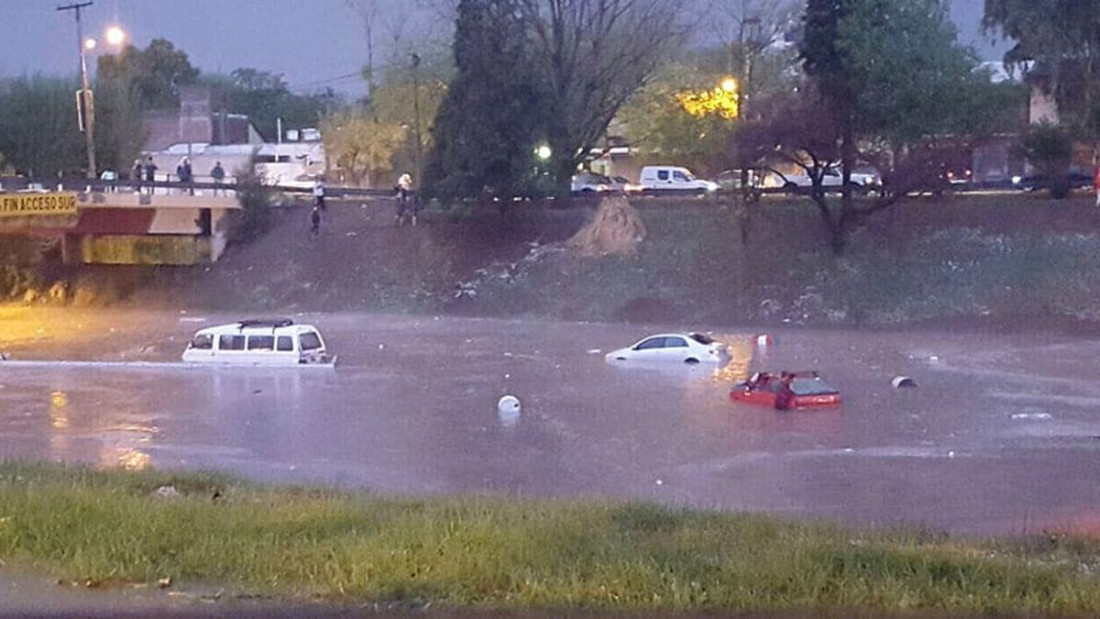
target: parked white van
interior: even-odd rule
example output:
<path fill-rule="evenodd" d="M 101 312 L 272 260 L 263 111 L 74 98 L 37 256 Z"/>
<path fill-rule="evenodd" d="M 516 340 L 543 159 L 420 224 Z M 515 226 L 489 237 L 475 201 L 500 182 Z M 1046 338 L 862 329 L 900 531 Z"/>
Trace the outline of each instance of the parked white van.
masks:
<path fill-rule="evenodd" d="M 716 191 L 720 186 L 713 181 L 698 179 L 686 167 L 658 165 L 656 166 L 643 166 L 640 176 L 640 184 L 645 191 L 662 190 L 685 191 L 693 192 Z"/>
<path fill-rule="evenodd" d="M 195 334 L 182 356 L 183 361 L 189 363 L 255 366 L 296 366 L 300 365 L 333 366 L 337 358 L 327 354 L 323 338 L 314 326 L 294 323 L 291 319 L 280 318 L 276 319 L 253 319 L 201 329 Z"/>

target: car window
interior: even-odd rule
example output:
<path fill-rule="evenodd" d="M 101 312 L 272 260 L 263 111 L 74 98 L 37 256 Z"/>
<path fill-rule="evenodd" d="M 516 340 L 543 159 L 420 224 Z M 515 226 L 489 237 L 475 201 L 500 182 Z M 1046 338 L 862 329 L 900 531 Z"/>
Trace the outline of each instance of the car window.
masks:
<path fill-rule="evenodd" d="M 680 337 L 669 337 L 665 339 L 664 344 L 666 348 L 685 348 L 689 346 L 686 340 Z"/>
<path fill-rule="evenodd" d="M 637 345 L 636 344 L 635 350 L 650 350 L 663 348 L 665 343 L 665 338 L 659 337 L 654 337 L 643 341 Z"/>
<path fill-rule="evenodd" d="M 198 334 L 191 341 L 190 347 L 194 349 L 205 350 L 209 350 L 213 348 L 213 334 Z"/>
<path fill-rule="evenodd" d="M 247 350 L 260 350 L 269 351 L 274 349 L 275 337 L 270 335 L 250 335 L 247 340 Z"/>
<path fill-rule="evenodd" d="M 319 336 L 314 332 L 304 332 L 299 335 L 300 350 L 306 351 L 318 349 L 322 347 L 322 346 Z"/>
<path fill-rule="evenodd" d="M 237 351 L 246 349 L 245 348 L 246 339 L 244 335 L 231 335 L 228 334 L 219 336 L 218 345 L 219 350 L 233 350 Z"/>
<path fill-rule="evenodd" d="M 701 344 L 706 345 L 712 344 L 716 341 L 704 334 L 697 333 L 693 333 L 689 335 L 693 340 Z"/>
<path fill-rule="evenodd" d="M 277 341 L 277 351 L 293 351 L 293 339 L 291 336 L 287 336 L 278 336 Z"/>
<path fill-rule="evenodd" d="M 819 395 L 836 393 L 836 390 L 819 378 L 813 377 L 808 378 L 795 378 L 791 384 L 791 388 L 792 392 L 798 395 Z"/>
<path fill-rule="evenodd" d="M 657 173 L 657 177 L 659 180 L 666 181 L 669 179 L 669 172 L 666 170 L 659 170 Z"/>
<path fill-rule="evenodd" d="M 673 178 L 678 181 L 687 182 L 689 181 L 688 177 L 680 171 L 674 171 Z"/>

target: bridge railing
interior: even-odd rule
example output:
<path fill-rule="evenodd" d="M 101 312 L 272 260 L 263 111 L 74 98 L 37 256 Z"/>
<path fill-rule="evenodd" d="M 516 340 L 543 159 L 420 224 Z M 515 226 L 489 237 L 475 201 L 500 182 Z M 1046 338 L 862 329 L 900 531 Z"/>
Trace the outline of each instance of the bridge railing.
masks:
<path fill-rule="evenodd" d="M 97 192 L 105 193 L 130 191 L 160 194 L 174 194 L 179 195 L 191 193 L 207 192 L 236 194 L 237 183 L 194 182 L 186 183 L 175 181 L 132 181 L 127 179 L 111 181 L 92 179 L 67 178 L 63 179 L 41 179 L 18 177 L 0 177 L 0 191 L 17 192 L 44 191 Z M 372 198 L 389 198 L 395 196 L 391 189 L 371 189 L 325 185 L 325 198 L 355 197 Z M 313 190 L 311 186 L 293 185 L 267 185 L 271 190 L 290 194 L 311 195 Z"/>

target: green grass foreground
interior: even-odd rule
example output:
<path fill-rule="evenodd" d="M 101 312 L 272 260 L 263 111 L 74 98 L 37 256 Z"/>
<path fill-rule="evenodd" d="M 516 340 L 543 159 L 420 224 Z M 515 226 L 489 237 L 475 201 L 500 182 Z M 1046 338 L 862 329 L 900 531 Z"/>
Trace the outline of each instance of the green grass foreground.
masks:
<path fill-rule="evenodd" d="M 399 499 L 323 490 L 255 486 L 217 475 L 105 472 L 84 468 L 8 463 L 0 465 L 0 561 L 10 566 L 31 567 L 56 577 L 104 584 L 151 583 L 168 576 L 181 585 L 215 583 L 235 592 L 334 602 L 395 602 L 412 605 L 509 609 L 724 610 L 804 609 L 813 611 L 926 609 L 973 612 L 1100 613 L 1100 542 L 1049 535 L 1024 540 L 962 541 L 927 532 L 854 532 L 839 526 L 785 522 L 769 518 L 609 502 L 539 501 L 487 497 Z M 157 497 L 156 488 L 171 484 L 180 494 L 175 498 Z"/>

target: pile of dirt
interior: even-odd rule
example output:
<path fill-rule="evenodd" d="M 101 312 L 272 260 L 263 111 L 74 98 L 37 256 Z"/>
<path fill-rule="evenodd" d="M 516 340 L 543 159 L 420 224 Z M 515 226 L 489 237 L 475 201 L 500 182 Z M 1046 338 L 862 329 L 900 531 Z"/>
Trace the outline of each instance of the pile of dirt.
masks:
<path fill-rule="evenodd" d="M 588 224 L 569 240 L 568 244 L 582 256 L 593 257 L 616 255 L 632 256 L 637 254 L 637 246 L 648 234 L 638 211 L 632 207 L 625 197 L 614 197 L 601 200 L 594 217 Z"/>

